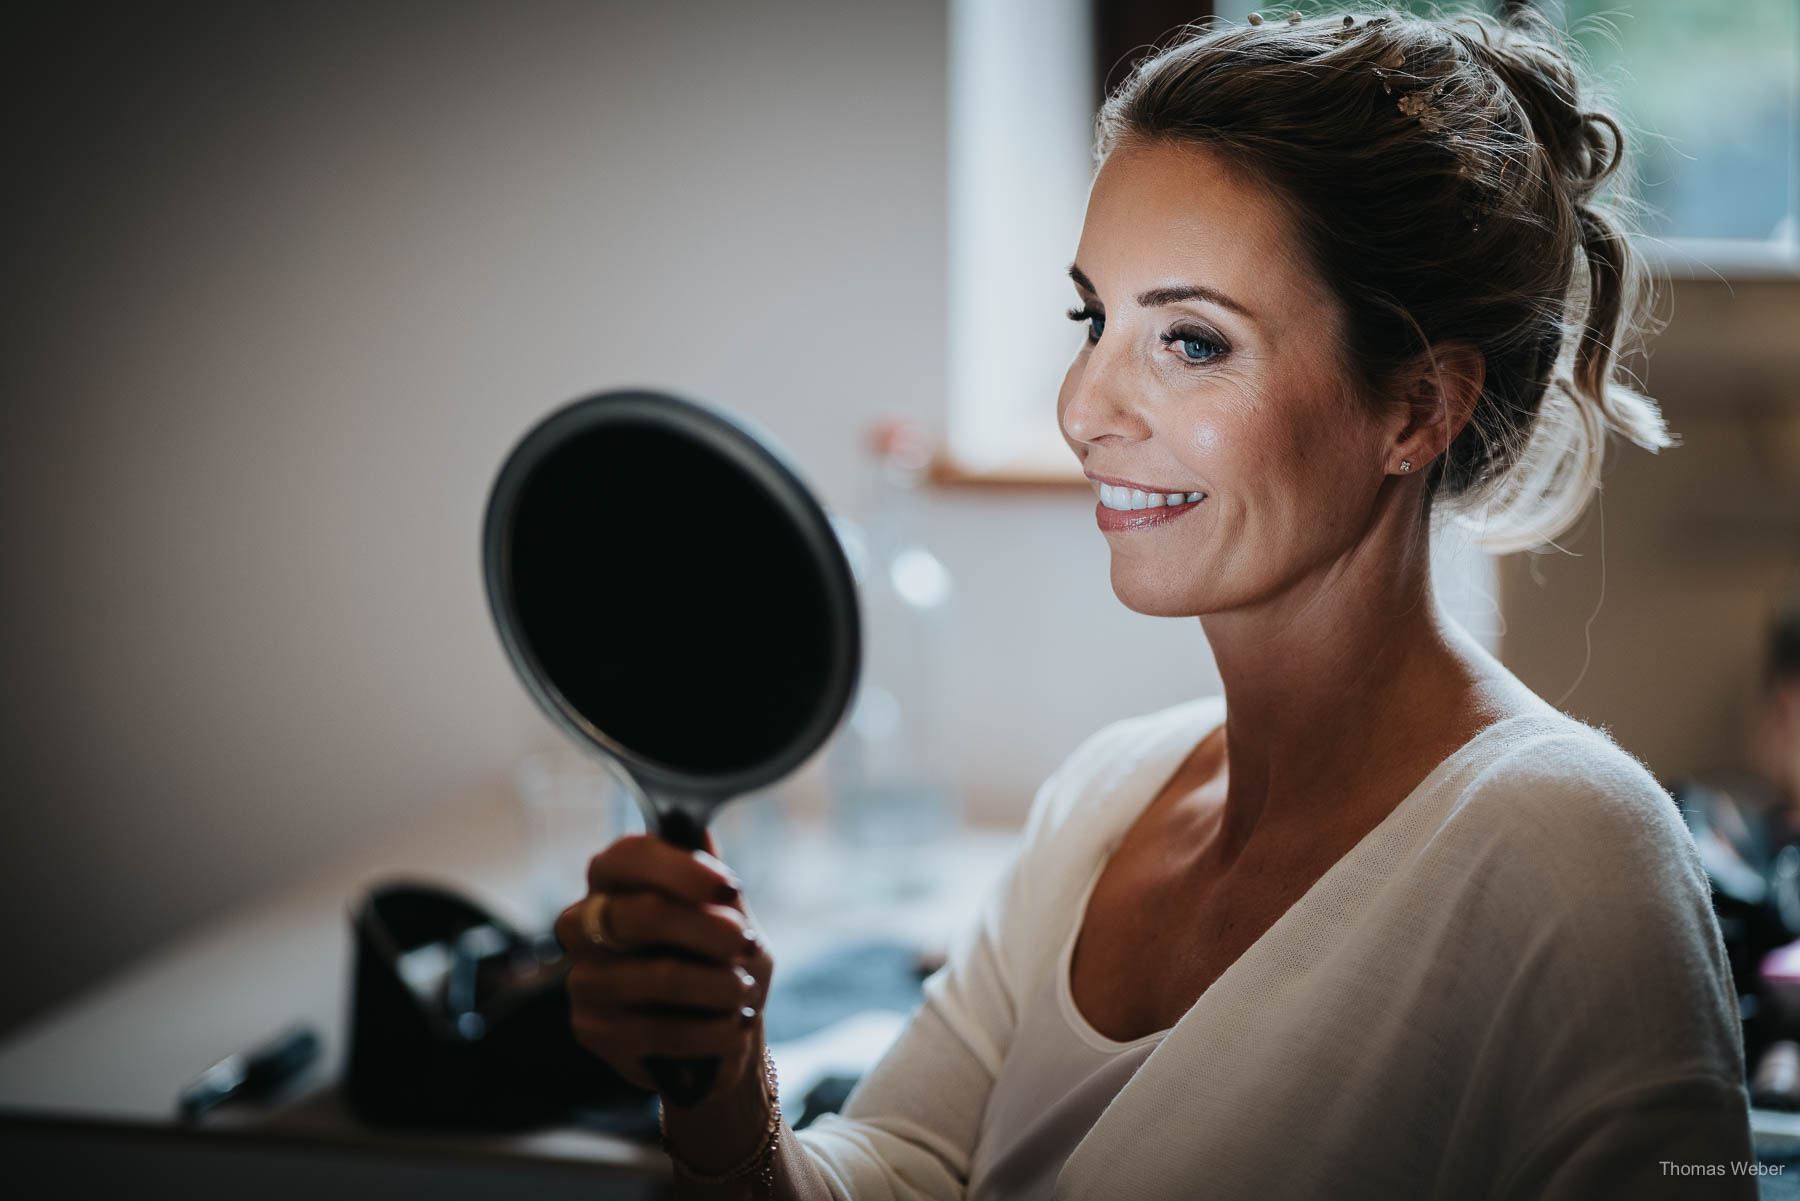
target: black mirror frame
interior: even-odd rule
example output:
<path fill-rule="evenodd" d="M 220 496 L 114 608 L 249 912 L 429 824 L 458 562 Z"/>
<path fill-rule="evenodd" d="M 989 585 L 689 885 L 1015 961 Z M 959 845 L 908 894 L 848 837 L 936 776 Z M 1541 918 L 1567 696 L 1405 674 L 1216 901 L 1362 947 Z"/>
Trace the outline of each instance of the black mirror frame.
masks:
<path fill-rule="evenodd" d="M 790 774 L 827 740 L 849 709 L 860 672 L 862 655 L 860 613 L 854 575 L 827 514 L 787 461 L 788 455 L 770 435 L 747 420 L 662 392 L 641 388 L 601 392 L 572 401 L 541 420 L 511 449 L 491 490 L 484 523 L 484 572 L 491 612 L 509 659 L 539 707 L 572 738 L 617 760 L 645 788 L 666 803 L 680 805 L 687 796 L 708 803 L 750 793 Z M 727 774 L 696 776 L 619 744 L 580 713 L 555 686 L 520 634 L 511 578 L 512 531 L 517 499 L 533 468 L 568 439 L 612 423 L 646 424 L 679 430 L 724 455 L 762 484 L 789 518 L 822 569 L 832 620 L 832 674 L 811 719 L 780 751 L 756 767 Z"/>

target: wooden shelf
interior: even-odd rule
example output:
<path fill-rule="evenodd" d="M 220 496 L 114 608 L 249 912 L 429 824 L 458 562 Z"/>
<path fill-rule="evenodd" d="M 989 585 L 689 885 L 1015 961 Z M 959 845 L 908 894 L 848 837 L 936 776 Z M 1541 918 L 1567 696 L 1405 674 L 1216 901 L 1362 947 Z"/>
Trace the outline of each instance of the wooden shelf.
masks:
<path fill-rule="evenodd" d="M 991 467 L 974 467 L 959 460 L 946 451 L 940 450 L 933 457 L 927 469 L 926 482 L 935 487 L 1023 490 L 1063 490 L 1088 489 L 1092 486 L 1071 457 L 1067 463 L 1023 460 Z"/>

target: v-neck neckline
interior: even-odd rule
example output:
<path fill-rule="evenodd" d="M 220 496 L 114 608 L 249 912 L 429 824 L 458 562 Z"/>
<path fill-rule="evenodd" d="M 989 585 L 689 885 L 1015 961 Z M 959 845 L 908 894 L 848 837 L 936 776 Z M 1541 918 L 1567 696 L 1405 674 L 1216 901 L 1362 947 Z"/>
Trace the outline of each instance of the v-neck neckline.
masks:
<path fill-rule="evenodd" d="M 1547 715 L 1531 712 L 1516 713 L 1487 724 L 1438 762 L 1409 792 L 1326 869 L 1234 959 L 1215 977 L 1173 1025 L 1135 1040 L 1121 1042 L 1102 1036 L 1080 1012 L 1074 1000 L 1072 980 L 1073 952 L 1085 924 L 1092 893 L 1129 831 L 1177 776 L 1200 741 L 1223 725 L 1227 716 L 1222 693 L 1188 702 L 1178 720 L 1156 733 L 1136 754 L 1125 778 L 1137 786 L 1135 804 L 1119 807 L 1120 819 L 1104 840 L 1085 889 L 1078 897 L 1072 927 L 1066 928 L 1060 954 L 1053 956 L 1058 992 L 1066 999 L 1070 1017 L 1077 1017 L 1098 1041 L 1089 1044 L 1110 1052 L 1127 1050 L 1154 1039 L 1163 1040 L 1172 1035 L 1223 986 L 1242 973 L 1240 965 L 1269 953 L 1269 946 L 1285 935 L 1354 864 L 1372 853 L 1438 784 L 1498 731 L 1528 721 L 1545 720 Z"/>
<path fill-rule="evenodd" d="M 1329 896 L 1344 891 L 1345 877 L 1394 838 L 1403 821 L 1479 748 L 1484 747 L 1503 729 L 1512 731 L 1524 724 L 1552 722 L 1551 714 L 1527 710 L 1488 724 L 1443 758 L 1412 790 L 1326 871 L 1207 987 L 1175 1024 L 1163 1032 L 1144 1059 L 1065 1160 L 1050 1194 L 1054 1199 L 1071 1166 L 1079 1167 L 1090 1142 L 1098 1155 L 1106 1146 L 1108 1122 L 1129 1121 L 1132 1089 L 1165 1062 L 1180 1065 L 1184 1038 L 1200 1037 L 1192 1032 L 1207 1011 L 1217 1009 L 1246 973 L 1255 970 L 1259 962 L 1292 937 L 1297 925 Z M 1183 704 L 1169 726 L 1146 739 L 1114 787 L 1138 789 L 1136 803 L 1120 807 L 1118 823 L 1102 841 L 1095 881 L 1129 829 L 1168 784 L 1198 741 L 1227 719 L 1222 693 Z M 1085 921 L 1085 903 L 1075 920 Z"/>

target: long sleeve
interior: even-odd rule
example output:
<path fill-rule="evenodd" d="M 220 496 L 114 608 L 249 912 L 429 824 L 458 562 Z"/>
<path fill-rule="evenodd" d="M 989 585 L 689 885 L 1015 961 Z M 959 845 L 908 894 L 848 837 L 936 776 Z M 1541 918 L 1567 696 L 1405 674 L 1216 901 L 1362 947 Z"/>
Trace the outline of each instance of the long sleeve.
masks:
<path fill-rule="evenodd" d="M 1499 1198 L 1573 1201 L 1577 1198 L 1755 1198 L 1756 1192 L 1742 1054 L 1741 1029 L 1728 966 L 1697 852 L 1672 803 L 1646 771 L 1621 754 L 1611 759 L 1612 772 L 1575 774 L 1570 740 L 1546 740 L 1534 746 L 1531 766 L 1512 765 L 1508 783 L 1524 821 L 1514 842 L 1513 868 L 1489 905 L 1536 894 L 1530 939 L 1511 940 L 1520 951 L 1497 1013 L 1510 1049 L 1495 1091 L 1511 1100 L 1518 1149 L 1502 1167 Z"/>
<path fill-rule="evenodd" d="M 1128 723 L 1115 723 L 1086 739 L 1042 785 L 1032 804 L 1018 848 L 988 890 L 973 920 L 952 937 L 944 965 L 923 983 L 923 1001 L 883 1057 L 858 1082 L 839 1113 L 822 1115 L 795 1135 L 821 1169 L 837 1201 L 962 1201 L 986 1105 L 1014 1032 L 1020 1001 L 1018 986 L 1021 932 L 1042 910 L 1039 893 L 1055 885 L 1042 877 L 1042 849 L 1081 795 L 1096 759 Z"/>
<path fill-rule="evenodd" d="M 1591 1107 L 1565 1123 L 1526 1156 L 1500 1195 L 1510 1201 L 1728 1201 L 1754 1201 L 1759 1191 L 1747 1121 L 1747 1099 L 1743 1083 L 1700 1074 L 1653 1083 Z"/>

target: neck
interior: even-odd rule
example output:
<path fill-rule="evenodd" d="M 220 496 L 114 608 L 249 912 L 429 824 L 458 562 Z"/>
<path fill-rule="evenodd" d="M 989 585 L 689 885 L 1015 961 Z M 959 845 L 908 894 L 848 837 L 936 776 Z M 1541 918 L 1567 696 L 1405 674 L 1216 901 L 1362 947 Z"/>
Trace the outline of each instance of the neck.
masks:
<path fill-rule="evenodd" d="M 1420 762 L 1434 764 L 1465 741 L 1460 732 L 1485 711 L 1498 716 L 1511 678 L 1437 603 L 1430 581 L 1428 546 L 1421 537 L 1418 553 L 1401 558 L 1402 570 L 1358 570 L 1355 563 L 1340 563 L 1263 605 L 1205 615 L 1201 620 L 1217 664 L 1227 702 L 1228 789 L 1219 830 L 1208 851 L 1223 867 L 1235 862 L 1254 837 L 1258 846 L 1307 845 L 1334 821 L 1366 820 L 1368 805 L 1396 804 L 1422 775 Z"/>

